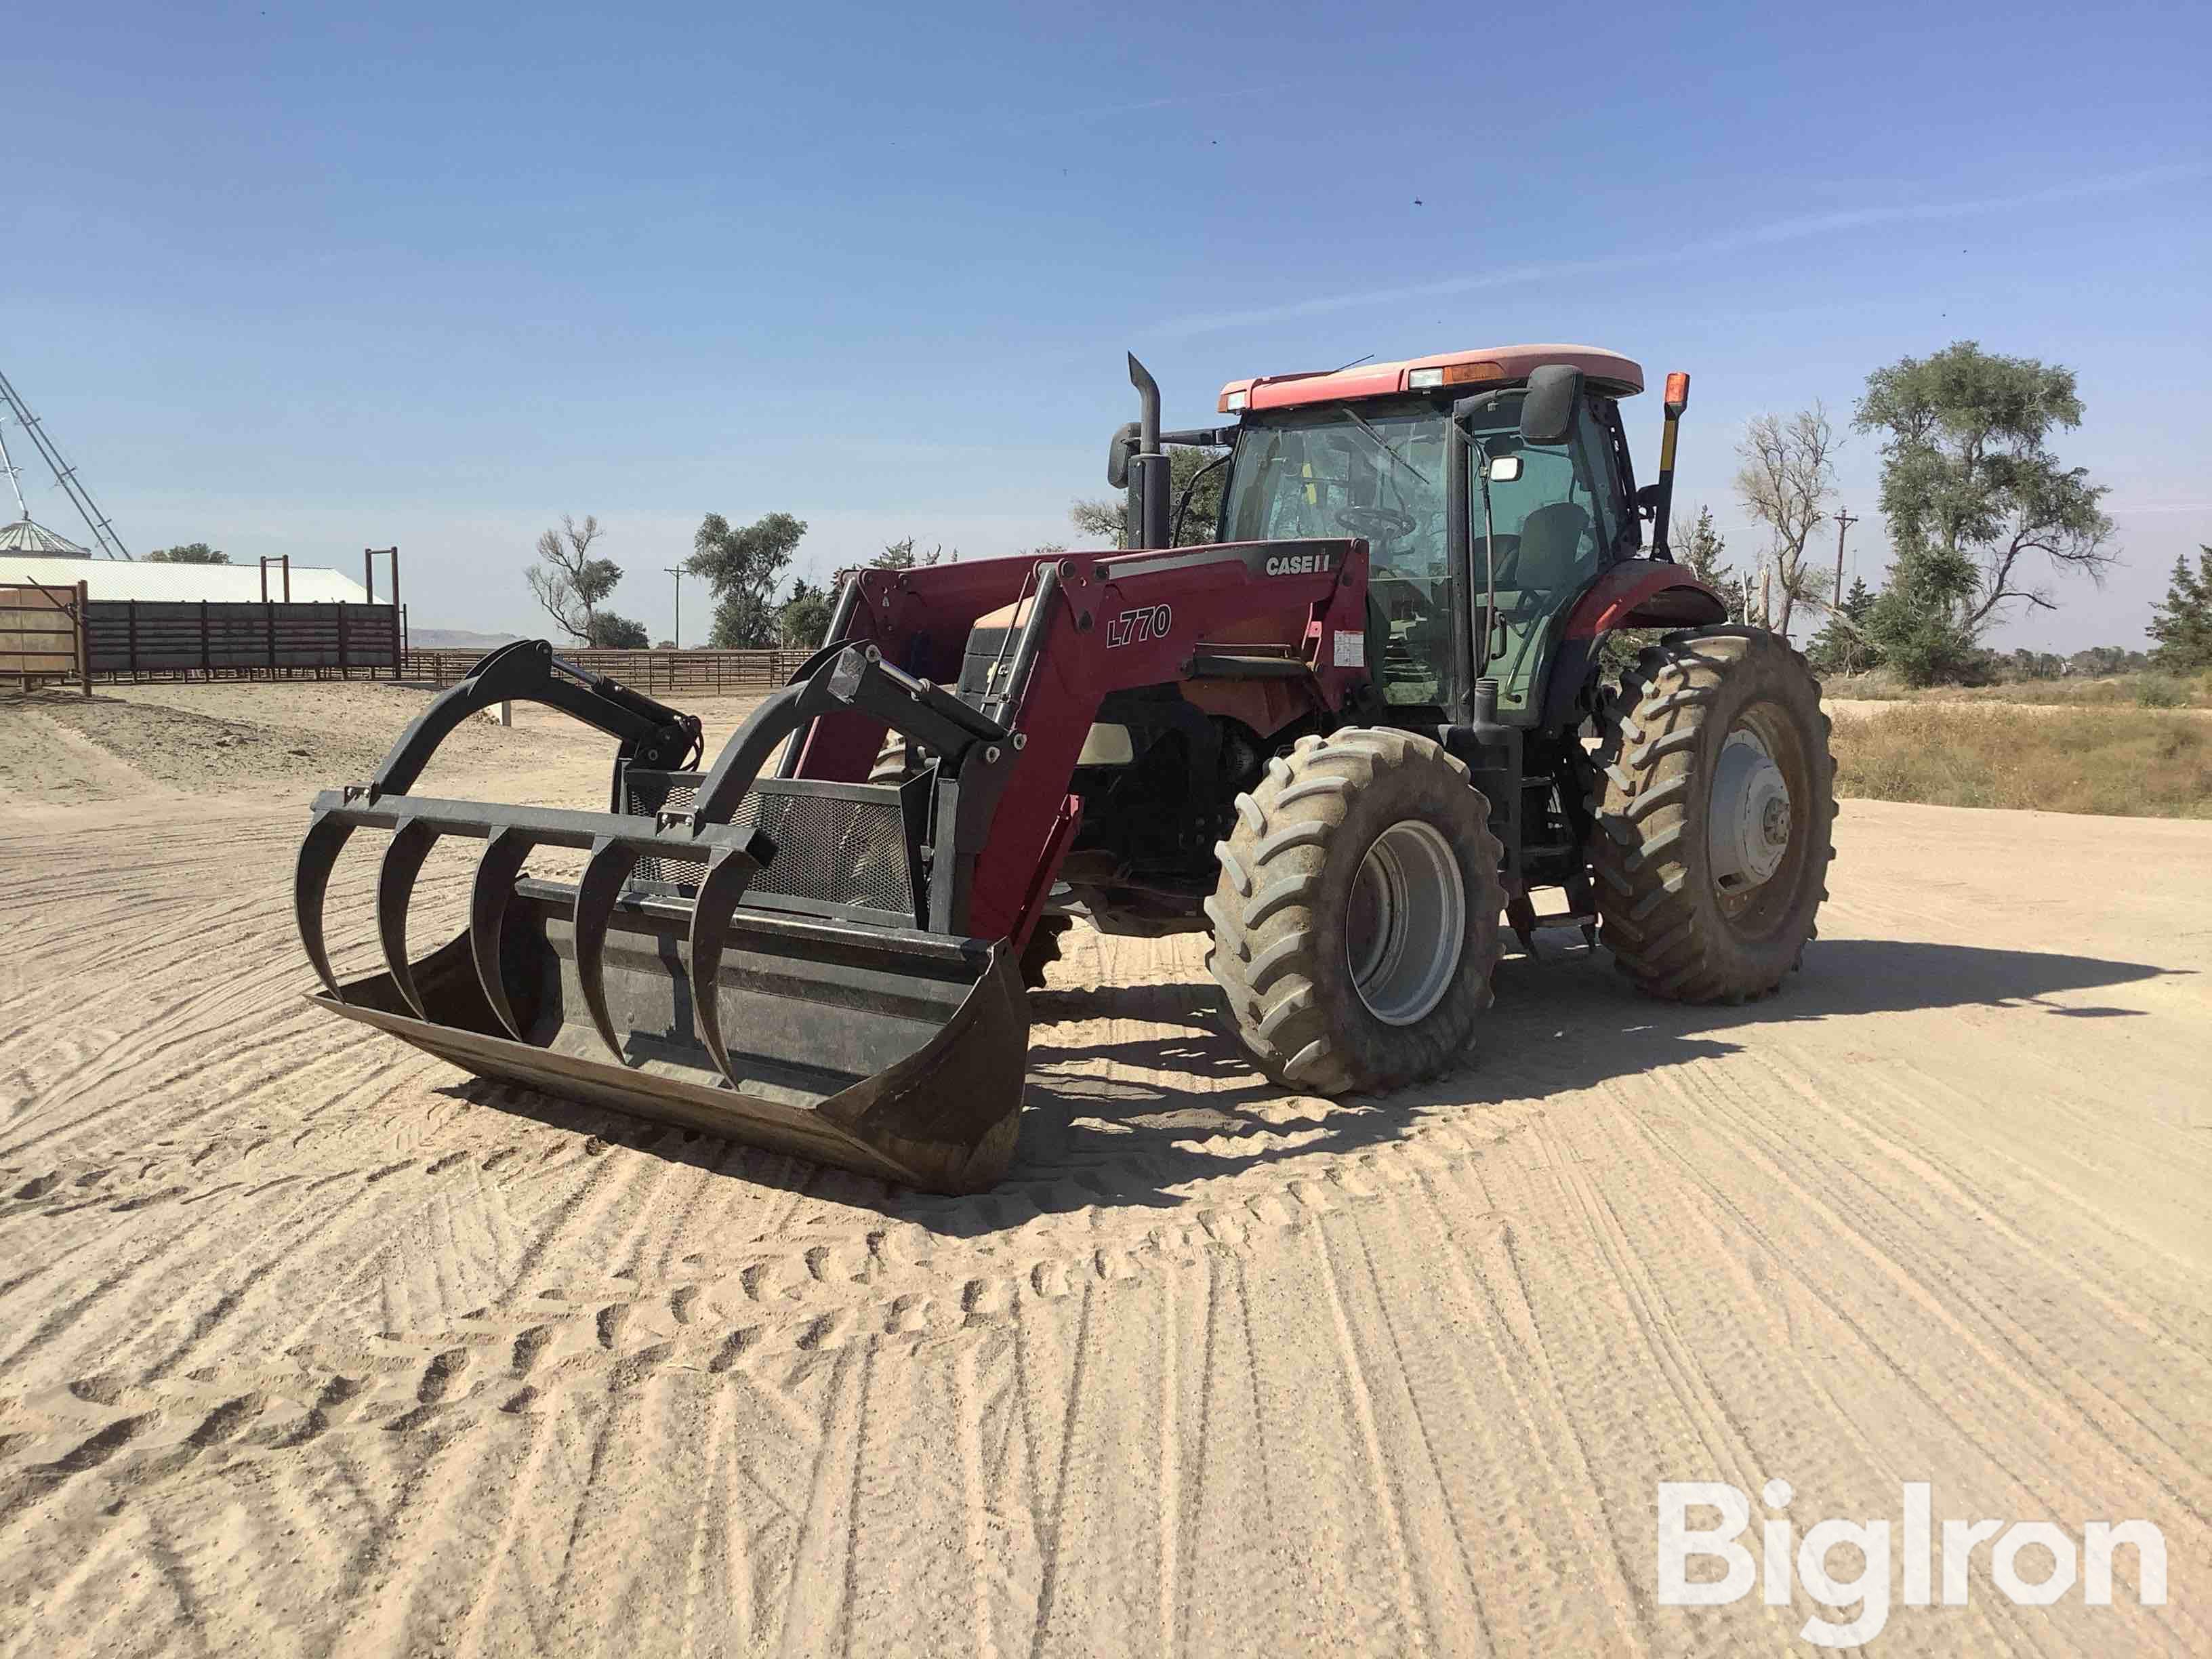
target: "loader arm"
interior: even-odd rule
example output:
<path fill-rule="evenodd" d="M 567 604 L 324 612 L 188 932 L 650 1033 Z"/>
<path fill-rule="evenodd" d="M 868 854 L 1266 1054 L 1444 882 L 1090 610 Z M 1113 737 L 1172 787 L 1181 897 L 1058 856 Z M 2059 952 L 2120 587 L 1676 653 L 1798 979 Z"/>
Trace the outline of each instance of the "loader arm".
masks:
<path fill-rule="evenodd" d="M 371 795 L 404 792 L 411 787 L 439 745 L 471 714 L 506 702 L 536 701 L 562 710 L 619 739 L 618 761 L 659 767 L 678 767 L 699 752 L 701 722 L 605 677 L 590 673 L 556 657 L 547 641 L 518 641 L 487 653 L 459 684 L 442 694 L 404 731 L 369 781 Z"/>
<path fill-rule="evenodd" d="M 1188 679 L 1198 668 L 1234 659 L 1304 678 L 1318 704 L 1334 710 L 1367 675 L 1364 655 L 1368 554 L 1364 541 L 1337 539 L 1239 544 L 1121 553 L 1082 553 L 919 570 L 863 573 L 855 617 L 866 616 L 873 648 L 920 676 L 957 678 L 962 646 L 981 617 L 1013 604 L 1018 626 L 994 661 L 994 684 L 963 686 L 962 699 L 998 710 L 1010 738 L 965 756 L 954 805 L 939 796 L 933 824 L 932 929 L 987 939 L 1024 938 L 1037 897 L 1050 887 L 1070 811 L 1068 790 L 1078 757 L 1103 698 L 1115 691 Z M 864 720 L 823 719 L 815 723 L 798 770 L 800 777 L 864 777 L 888 726 L 927 745 L 909 704 L 872 706 Z M 1285 654 L 1267 662 L 1251 658 L 1249 646 L 1219 642 L 1256 618 L 1296 616 Z"/>

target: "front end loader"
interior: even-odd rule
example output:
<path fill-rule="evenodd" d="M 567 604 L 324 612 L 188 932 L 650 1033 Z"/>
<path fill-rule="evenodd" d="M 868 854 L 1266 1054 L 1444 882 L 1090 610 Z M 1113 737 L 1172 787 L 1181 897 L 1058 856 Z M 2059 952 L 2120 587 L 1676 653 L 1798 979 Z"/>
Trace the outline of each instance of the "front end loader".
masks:
<path fill-rule="evenodd" d="M 1029 984 L 1074 917 L 1111 933 L 1207 931 L 1227 1024 L 1265 1074 L 1309 1093 L 1386 1090 L 1456 1065 L 1477 1042 L 1504 919 L 1528 943 L 1547 922 L 1600 928 L 1621 968 L 1653 994 L 1704 1000 L 1764 994 L 1799 960 L 1822 893 L 1833 783 L 1816 688 L 1783 641 L 1724 626 L 1720 599 L 1668 560 L 1663 538 L 1674 428 L 1687 388 L 1670 382 L 1661 483 L 1637 490 L 1614 404 L 1642 385 L 1635 364 L 1584 347 L 1530 347 L 1230 386 L 1220 401 L 1233 426 L 1164 434 L 1156 386 L 1132 358 L 1143 417 L 1115 436 L 1109 477 L 1129 490 L 1130 547 L 848 575 L 823 647 L 703 765 L 699 721 L 525 641 L 494 651 L 410 726 L 369 781 L 319 793 L 296 866 L 295 911 L 323 1004 L 479 1074 L 949 1193 L 991 1186 L 1014 1157 L 1026 1060 Z M 410 793 L 439 742 L 476 711 L 513 700 L 545 702 L 616 742 L 606 811 L 497 805 Z M 384 972 L 340 981 L 328 960 L 322 911 L 332 870 L 356 829 L 387 832 L 375 893 Z M 444 836 L 482 842 L 465 930 L 411 961 L 406 915 L 424 858 Z M 1229 474 L 1212 541 L 1176 547 L 1168 452 L 1214 447 Z M 1677 626 L 1616 690 L 1601 684 L 1597 646 L 1613 629 Z M 573 884 L 529 873 L 540 848 L 586 854 Z M 1565 908 L 1539 917 L 1531 896 L 1554 888 Z"/>

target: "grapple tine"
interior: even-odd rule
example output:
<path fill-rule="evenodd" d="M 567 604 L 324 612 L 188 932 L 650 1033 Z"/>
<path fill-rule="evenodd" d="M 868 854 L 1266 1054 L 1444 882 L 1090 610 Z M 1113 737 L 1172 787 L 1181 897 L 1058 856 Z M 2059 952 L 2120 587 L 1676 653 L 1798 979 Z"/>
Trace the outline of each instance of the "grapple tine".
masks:
<path fill-rule="evenodd" d="M 408 819 L 393 833 L 380 864 L 377 892 L 377 926 L 386 964 L 395 986 L 417 1018 L 426 1018 L 423 1003 L 417 991 L 408 957 L 405 925 L 414 885 L 424 861 L 440 831 L 420 819 Z"/>
<path fill-rule="evenodd" d="M 533 844 L 526 835 L 513 830 L 501 830 L 489 837 L 474 877 L 471 901 L 469 934 L 471 956 L 483 994 L 505 1028 L 518 1042 L 525 1039 L 506 991 L 502 970 L 501 930 L 516 880 Z"/>
<path fill-rule="evenodd" d="M 618 1063 L 629 1064 L 614 1030 L 606 1004 L 603 953 L 609 924 L 618 895 L 641 856 L 637 850 L 619 842 L 602 838 L 594 843 L 591 856 L 577 887 L 573 919 L 575 965 L 580 991 L 593 1024 Z"/>
<path fill-rule="evenodd" d="M 748 883 L 762 866 L 742 848 L 727 848 L 711 860 L 696 895 L 689 941 L 689 968 L 696 1030 L 729 1086 L 739 1086 L 732 1073 L 720 1024 L 717 985 L 720 960 L 736 907 Z"/>
<path fill-rule="evenodd" d="M 330 965 L 324 939 L 323 914 L 329 878 L 343 848 L 353 830 L 350 824 L 326 817 L 318 817 L 311 824 L 301 847 L 295 866 L 295 920 L 304 949 L 325 988 L 340 1003 L 345 1000 Z"/>

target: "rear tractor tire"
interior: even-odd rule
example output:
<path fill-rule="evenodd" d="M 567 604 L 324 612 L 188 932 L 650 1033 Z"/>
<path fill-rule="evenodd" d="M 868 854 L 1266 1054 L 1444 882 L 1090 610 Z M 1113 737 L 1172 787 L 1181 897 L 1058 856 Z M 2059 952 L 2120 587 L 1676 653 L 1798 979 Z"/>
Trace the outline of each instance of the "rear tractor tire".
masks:
<path fill-rule="evenodd" d="M 1814 928 L 1832 851 L 1834 769 L 1817 680 L 1784 638 L 1762 629 L 1721 625 L 1671 635 L 1643 653 L 1607 711 L 1601 736 L 1592 865 L 1603 940 L 1628 978 L 1654 997 L 1689 1003 L 1738 1002 L 1769 994 L 1799 962 Z"/>
<path fill-rule="evenodd" d="M 1237 827 L 1216 849 L 1222 870 L 1215 895 L 1205 903 L 1214 938 L 1208 965 L 1224 994 L 1233 1030 L 1263 1072 L 1280 1085 L 1316 1095 L 1384 1091 L 1426 1079 L 1463 1060 L 1481 1012 L 1490 1006 L 1503 900 L 1500 844 L 1488 829 L 1488 805 L 1462 763 L 1430 739 L 1395 730 L 1350 728 L 1300 740 L 1290 756 L 1272 760 L 1258 788 L 1237 799 Z"/>

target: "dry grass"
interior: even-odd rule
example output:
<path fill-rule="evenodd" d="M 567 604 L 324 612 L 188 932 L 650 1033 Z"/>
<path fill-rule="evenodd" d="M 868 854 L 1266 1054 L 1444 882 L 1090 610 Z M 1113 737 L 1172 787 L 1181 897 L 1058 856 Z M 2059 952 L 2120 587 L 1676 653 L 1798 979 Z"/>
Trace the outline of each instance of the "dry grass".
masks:
<path fill-rule="evenodd" d="M 1832 740 L 1840 795 L 1944 805 L 2148 817 L 2212 817 L 2212 722 L 2188 714 L 2161 714 L 2130 708 L 2023 711 L 1963 706 L 1954 702 L 1834 717 Z"/>
<path fill-rule="evenodd" d="M 1823 686 L 1830 698 L 1852 701 L 1925 702 L 1937 705 L 2010 704 L 2094 707 L 2212 708 L 2212 672 L 2187 676 L 2157 673 L 2125 674 L 2103 678 L 2009 681 L 1983 687 L 1911 688 L 1883 672 L 1828 678 Z"/>

